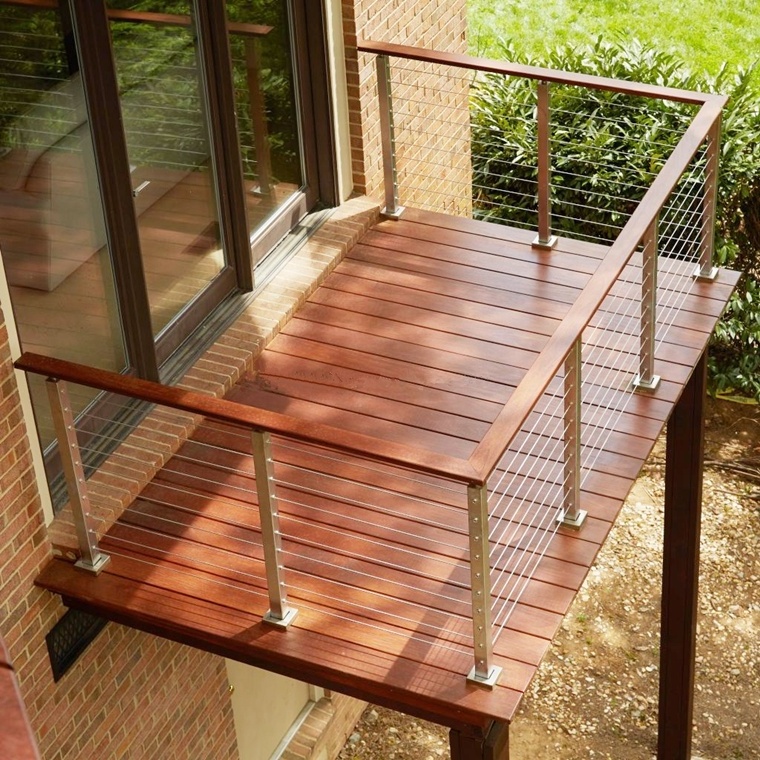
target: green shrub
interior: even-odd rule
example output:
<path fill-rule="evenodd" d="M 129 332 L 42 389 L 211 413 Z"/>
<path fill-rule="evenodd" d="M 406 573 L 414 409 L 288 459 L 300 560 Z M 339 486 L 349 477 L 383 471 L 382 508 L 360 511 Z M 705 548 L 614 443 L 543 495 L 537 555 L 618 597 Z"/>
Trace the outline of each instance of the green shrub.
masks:
<path fill-rule="evenodd" d="M 592 47 L 559 47 L 541 64 L 558 69 L 731 96 L 723 120 L 715 251 L 717 263 L 740 269 L 744 274 L 711 344 L 711 388 L 717 392 L 737 392 L 760 400 L 760 99 L 753 86 L 752 69 L 732 73 L 724 68 L 716 77 L 694 74 L 675 56 L 628 41 L 624 44 L 599 40 Z M 561 234 L 604 242 L 614 239 L 670 154 L 695 111 L 695 107 L 672 102 L 637 98 L 607 92 L 552 85 L 552 228 Z M 476 82 L 472 98 L 474 207 L 477 217 L 532 228 L 536 227 L 536 188 L 535 82 L 493 75 Z M 525 64 L 534 62 L 518 55 L 505 43 L 502 57 Z M 679 224 L 678 211 L 666 213 L 660 224 Z"/>

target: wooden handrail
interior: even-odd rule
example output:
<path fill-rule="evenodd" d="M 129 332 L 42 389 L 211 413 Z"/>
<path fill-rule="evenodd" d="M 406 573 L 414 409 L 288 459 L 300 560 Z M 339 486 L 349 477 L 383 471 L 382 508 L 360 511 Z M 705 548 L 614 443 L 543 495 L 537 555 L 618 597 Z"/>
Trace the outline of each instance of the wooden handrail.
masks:
<path fill-rule="evenodd" d="M 141 12 L 113 9 L 107 9 L 108 19 L 128 22 L 147 23 L 158 25 L 183 26 L 190 26 L 192 22 L 190 16 L 149 12 Z M 271 32 L 272 27 L 264 25 L 259 25 L 236 22 L 228 22 L 227 27 L 230 32 L 253 37 L 263 37 Z M 58 0 L 5 0 L 2 4 L 46 10 L 56 10 L 59 6 Z"/>
<path fill-rule="evenodd" d="M 385 463 L 467 484 L 481 484 L 468 461 L 354 432 L 272 411 L 183 389 L 25 351 L 15 363 L 17 369 L 52 378 L 58 379 L 156 404 L 212 419 L 274 434 L 356 455 L 363 456 Z"/>
<path fill-rule="evenodd" d="M 623 271 L 647 230 L 651 226 L 700 146 L 719 118 L 728 98 L 723 96 L 560 71 L 382 42 L 361 41 L 356 47 L 360 52 L 457 67 L 469 70 L 507 75 L 656 99 L 663 99 L 699 105 L 699 110 L 671 155 L 580 295 L 547 343 L 471 456 L 469 461 L 481 482 L 486 482 L 540 398 L 563 364 L 568 354 Z"/>
<path fill-rule="evenodd" d="M 469 459 L 482 480 L 487 480 L 551 381 L 555 377 L 572 347 L 584 330 L 623 271 L 644 235 L 653 223 L 713 125 L 720 116 L 727 99 L 723 96 L 714 96 L 705 102 L 660 172 L 585 287 L 526 374 L 493 424 Z"/>
<path fill-rule="evenodd" d="M 383 42 L 360 41 L 357 46 L 357 51 L 378 55 L 382 55 L 437 64 L 452 66 L 469 70 L 506 75 L 606 91 L 624 93 L 629 95 L 701 105 L 723 97 L 718 95 L 706 94 L 692 91 L 562 71 L 540 67 L 473 57 L 462 54 L 438 51 Z"/>

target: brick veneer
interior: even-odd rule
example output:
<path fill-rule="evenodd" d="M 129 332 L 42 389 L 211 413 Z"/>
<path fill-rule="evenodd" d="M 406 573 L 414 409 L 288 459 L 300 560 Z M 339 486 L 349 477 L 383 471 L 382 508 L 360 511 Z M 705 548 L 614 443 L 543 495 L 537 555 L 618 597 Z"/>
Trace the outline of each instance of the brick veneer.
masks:
<path fill-rule="evenodd" d="M 0 319 L 0 564 L 0 629 L 16 667 L 21 689 L 44 760 L 79 760 L 96 757 L 227 760 L 238 757 L 224 662 L 221 658 L 113 624 L 109 624 L 58 685 L 52 679 L 44 636 L 65 611 L 59 598 L 35 588 L 32 581 L 54 551 L 44 523 L 4 320 Z M 220 397 L 250 365 L 255 356 L 378 215 L 377 204 L 360 197 L 343 205 L 308 241 L 236 321 L 186 374 L 179 385 Z M 195 425 L 193 417 L 157 410 L 88 482 L 94 511 L 101 519 L 101 532 L 116 518 Z M 313 742 L 306 757 L 319 757 L 325 742 L 339 743 L 362 708 L 361 704 L 344 697 L 316 712 L 313 721 L 329 712 L 331 731 L 321 743 Z M 69 552 L 75 544 L 66 511 L 55 520 L 49 533 L 58 551 Z M 310 746 L 295 738 L 293 747 Z"/>
<path fill-rule="evenodd" d="M 65 611 L 59 598 L 35 588 L 32 581 L 53 553 L 43 515 L 3 317 L 0 313 L 0 632 L 14 661 L 22 693 L 44 760 L 88 760 L 94 758 L 185 760 L 233 760 L 238 754 L 224 661 L 218 657 L 110 623 L 58 684 L 53 682 L 43 637 Z M 358 198 L 340 208 L 224 335 L 208 350 L 182 380 L 181 386 L 221 396 L 250 365 L 257 351 L 267 343 L 378 214 L 376 203 Z M 346 36 L 352 154 L 356 189 L 380 198 L 383 193 L 372 59 L 356 54 L 357 29 L 361 36 L 462 52 L 465 39 L 465 0 L 347 0 L 342 5 Z M 139 451 L 139 456 L 111 459 L 90 482 L 91 495 L 104 530 L 175 449 L 195 424 L 194 418 L 157 412 L 121 450 L 120 455 Z M 288 757 L 333 758 L 362 705 L 343 697 L 315 709 L 306 732 L 331 724 L 331 730 L 321 739 L 306 743 L 295 737 Z M 469 165 L 465 159 L 447 194 L 452 203 L 469 194 Z M 53 524 L 50 536 L 57 545 L 73 545 L 65 514 Z M 426 190 L 423 186 L 415 200 L 424 203 Z M 427 199 L 432 207 L 440 201 L 439 195 Z M 148 443 L 154 455 L 144 455 Z M 459 103 L 463 93 L 452 94 Z"/>
<path fill-rule="evenodd" d="M 357 53 L 357 39 L 383 41 L 461 53 L 466 53 L 466 0 L 394 0 L 345 0 L 342 5 L 344 22 L 352 155 L 355 189 L 380 200 L 384 192 L 374 56 Z M 418 84 L 424 80 L 429 97 L 421 97 L 421 90 L 416 90 L 413 98 L 398 109 L 396 118 L 397 154 L 401 203 L 456 214 L 468 214 L 471 208 L 471 170 L 469 158 L 468 82 L 446 69 L 432 69 L 405 61 L 402 65 L 406 71 L 419 70 L 421 76 L 404 75 L 405 83 Z"/>

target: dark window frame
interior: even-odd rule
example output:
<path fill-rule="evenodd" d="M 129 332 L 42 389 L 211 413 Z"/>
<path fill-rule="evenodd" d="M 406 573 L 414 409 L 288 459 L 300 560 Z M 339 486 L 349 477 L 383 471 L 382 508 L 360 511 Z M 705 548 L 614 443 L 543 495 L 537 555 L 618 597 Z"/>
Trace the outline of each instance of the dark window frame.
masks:
<path fill-rule="evenodd" d="M 158 379 L 159 369 L 233 293 L 245 294 L 255 288 L 254 261 L 273 248 L 310 211 L 319 206 L 333 206 L 339 203 L 324 0 L 289 0 L 297 105 L 300 116 L 305 184 L 254 237 L 250 235 L 247 224 L 233 91 L 230 53 L 224 4 L 214 0 L 192 0 L 200 49 L 202 87 L 209 118 L 221 233 L 229 263 L 157 337 L 152 334 L 150 308 L 140 252 L 139 230 L 132 200 L 128 153 L 119 103 L 118 86 L 110 39 L 109 18 L 105 0 L 59 0 L 62 17 L 70 19 L 90 117 L 101 196 L 130 369 L 143 378 Z"/>

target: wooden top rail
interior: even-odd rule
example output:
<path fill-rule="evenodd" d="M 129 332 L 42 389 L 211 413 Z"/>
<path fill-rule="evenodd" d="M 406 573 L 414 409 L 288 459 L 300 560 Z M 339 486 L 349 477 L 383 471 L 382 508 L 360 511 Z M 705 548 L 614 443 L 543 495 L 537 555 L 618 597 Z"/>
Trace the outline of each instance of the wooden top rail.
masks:
<path fill-rule="evenodd" d="M 504 408 L 470 458 L 473 467 L 485 481 L 501 459 L 513 438 L 519 431 L 541 395 L 559 370 L 572 347 L 592 318 L 629 261 L 641 240 L 660 212 L 688 165 L 718 119 L 728 98 L 716 96 L 706 101 L 677 145 L 666 163 L 633 213 L 579 297 L 527 372 Z"/>
<path fill-rule="evenodd" d="M 193 23 L 190 16 L 149 12 L 142 12 L 112 9 L 107 9 L 107 17 L 112 20 L 160 25 L 181 26 L 188 27 Z M 269 26 L 249 24 L 238 22 L 228 22 L 227 27 L 232 33 L 255 37 L 266 36 L 273 28 Z M 58 0 L 4 0 L 3 5 L 9 5 L 32 8 L 43 10 L 56 10 L 59 6 Z"/>
<path fill-rule="evenodd" d="M 493 73 L 581 87 L 623 93 L 630 95 L 701 105 L 716 100 L 725 101 L 724 96 L 700 93 L 692 91 L 562 71 L 533 66 L 473 57 L 461 54 L 437 51 L 414 47 L 382 42 L 360 41 L 356 47 L 360 52 L 452 66 L 470 70 Z"/>
<path fill-rule="evenodd" d="M 358 51 L 469 69 L 622 93 L 630 95 L 684 102 L 701 106 L 685 133 L 580 296 L 521 381 L 508 402 L 473 453 L 469 461 L 481 482 L 486 482 L 546 388 L 558 372 L 569 352 L 623 271 L 644 235 L 662 209 L 696 152 L 718 120 L 727 100 L 725 96 L 708 94 L 541 68 L 387 43 L 362 41 L 357 46 Z"/>
<path fill-rule="evenodd" d="M 280 413 L 154 382 L 82 365 L 25 351 L 15 363 L 17 369 L 164 406 L 215 420 L 263 431 L 318 445 L 467 484 L 482 484 L 468 461 L 345 430 Z"/>
<path fill-rule="evenodd" d="M 726 97 L 716 96 L 705 102 L 579 297 L 572 306 L 468 460 L 447 456 L 421 448 L 408 446 L 263 409 L 101 370 L 25 352 L 14 365 L 19 369 L 69 381 L 231 423 L 262 430 L 468 484 L 484 485 L 547 387 L 558 372 L 572 346 L 582 333 L 623 271 L 644 235 L 654 221 L 697 151 L 720 116 Z"/>

